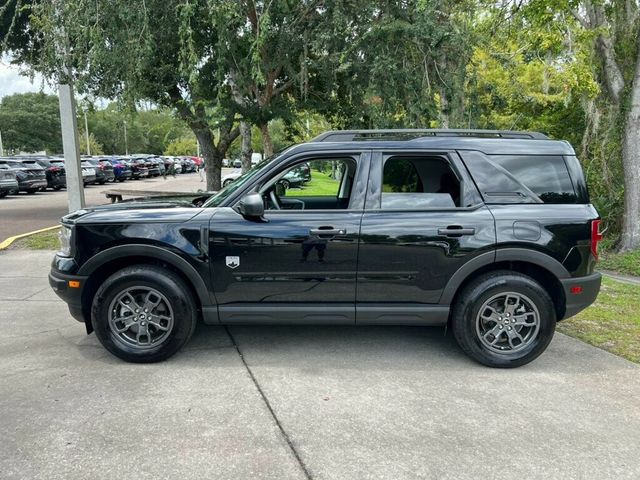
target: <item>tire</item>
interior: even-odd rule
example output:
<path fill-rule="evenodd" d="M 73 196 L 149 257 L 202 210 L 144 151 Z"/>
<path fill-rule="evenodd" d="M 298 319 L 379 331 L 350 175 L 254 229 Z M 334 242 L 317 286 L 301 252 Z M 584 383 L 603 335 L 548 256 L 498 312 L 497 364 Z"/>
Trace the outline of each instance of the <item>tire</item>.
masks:
<path fill-rule="evenodd" d="M 527 364 L 536 358 L 547 348 L 554 334 L 556 323 L 556 312 L 551 298 L 544 288 L 532 278 L 516 272 L 508 271 L 497 271 L 480 276 L 464 288 L 453 308 L 451 320 L 454 337 L 461 348 L 468 356 L 486 366 L 500 368 L 512 368 Z"/>
<path fill-rule="evenodd" d="M 35 194 L 37 190 L 38 189 L 27 189 L 26 192 L 27 194 L 32 195 L 30 194 Z"/>
<path fill-rule="evenodd" d="M 150 363 L 162 361 L 174 355 L 191 337 L 195 328 L 197 317 L 197 307 L 191 290 L 179 276 L 171 271 L 150 265 L 135 265 L 118 271 L 105 280 L 96 293 L 93 301 L 91 319 L 94 330 L 98 339 L 109 352 L 123 360 L 136 363 Z M 152 290 L 150 300 L 160 300 L 155 308 L 149 308 L 147 315 L 153 312 L 153 316 L 145 317 L 145 296 Z M 120 335 L 113 326 L 123 328 L 128 327 Z M 133 307 L 118 303 L 117 300 L 122 300 Z M 166 331 L 160 329 L 155 326 L 160 324 Z M 118 318 L 128 320 L 118 322 Z M 142 325 L 147 329 L 145 334 Z"/>
<path fill-rule="evenodd" d="M 227 187 L 229 185 L 234 181 L 230 179 L 228 179 L 223 182 L 223 187 Z"/>
<path fill-rule="evenodd" d="M 57 185 L 53 187 L 54 192 L 55 191 L 57 191 L 61 190 L 62 186 L 61 185 Z"/>
<path fill-rule="evenodd" d="M 0 191 L 0 198 L 2 198 L 6 197 L 9 193 L 9 191 Z"/>
<path fill-rule="evenodd" d="M 285 179 L 280 180 L 280 181 L 284 188 L 287 190 L 291 187 L 291 185 L 289 181 Z"/>

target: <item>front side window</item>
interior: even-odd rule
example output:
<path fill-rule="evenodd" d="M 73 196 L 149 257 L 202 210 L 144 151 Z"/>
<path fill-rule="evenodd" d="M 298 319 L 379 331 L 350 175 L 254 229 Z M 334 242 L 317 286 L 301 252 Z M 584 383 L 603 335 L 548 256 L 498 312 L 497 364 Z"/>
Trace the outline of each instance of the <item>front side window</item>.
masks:
<path fill-rule="evenodd" d="M 356 171 L 356 161 L 352 158 L 338 158 L 336 159 L 317 159 L 299 162 L 280 172 L 266 182 L 261 191 L 265 194 L 267 210 L 305 210 L 348 209 Z"/>
<path fill-rule="evenodd" d="M 445 158 L 436 156 L 432 157 L 395 156 L 387 159 L 384 164 L 382 186 L 381 209 L 409 209 L 413 210 L 427 208 L 454 208 L 460 206 L 460 196 L 461 184 Z"/>

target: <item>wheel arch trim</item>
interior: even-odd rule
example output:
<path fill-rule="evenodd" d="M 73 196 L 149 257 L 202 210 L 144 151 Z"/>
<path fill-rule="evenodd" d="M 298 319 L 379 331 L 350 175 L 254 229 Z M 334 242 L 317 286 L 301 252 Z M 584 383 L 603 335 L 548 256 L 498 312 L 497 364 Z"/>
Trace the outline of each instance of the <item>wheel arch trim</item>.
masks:
<path fill-rule="evenodd" d="M 79 268 L 78 275 L 90 276 L 97 270 L 104 265 L 115 260 L 121 260 L 127 257 L 146 257 L 157 260 L 163 261 L 171 265 L 184 275 L 191 283 L 202 306 L 215 304 L 204 281 L 201 276 L 191 264 L 177 254 L 166 249 L 157 246 L 140 244 L 122 245 L 109 248 L 100 252 L 92 257 Z"/>
<path fill-rule="evenodd" d="M 494 263 L 509 261 L 514 261 L 533 264 L 548 271 L 559 279 L 564 279 L 572 277 L 567 269 L 559 262 L 550 256 L 538 251 L 524 248 L 502 248 L 494 251 L 482 253 L 463 265 L 454 273 L 445 287 L 440 299 L 439 304 L 450 305 L 461 285 L 472 275 L 479 270 Z"/>

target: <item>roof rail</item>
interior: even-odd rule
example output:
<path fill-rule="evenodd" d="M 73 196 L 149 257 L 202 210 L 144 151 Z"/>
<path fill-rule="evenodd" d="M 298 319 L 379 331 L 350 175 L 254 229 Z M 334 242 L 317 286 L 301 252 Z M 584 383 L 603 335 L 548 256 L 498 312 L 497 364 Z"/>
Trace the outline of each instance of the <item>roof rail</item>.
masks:
<path fill-rule="evenodd" d="M 374 140 L 412 140 L 427 137 L 444 137 L 497 138 L 522 139 L 550 139 L 546 135 L 536 132 L 497 130 L 453 129 L 381 129 L 379 130 L 341 130 L 324 132 L 310 141 L 313 142 L 344 142 Z"/>

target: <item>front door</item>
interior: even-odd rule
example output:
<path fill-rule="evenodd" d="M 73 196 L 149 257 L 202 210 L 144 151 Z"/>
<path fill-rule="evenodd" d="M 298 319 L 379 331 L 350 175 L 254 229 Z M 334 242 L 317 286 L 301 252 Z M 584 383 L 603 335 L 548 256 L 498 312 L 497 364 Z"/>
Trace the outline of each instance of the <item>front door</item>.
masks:
<path fill-rule="evenodd" d="M 355 323 L 356 274 L 359 234 L 364 198 L 357 198 L 356 191 L 365 192 L 355 188 L 363 167 L 360 154 L 337 158 L 306 158 L 285 167 L 274 174 L 258 188 L 265 201 L 265 213 L 263 221 L 254 221 L 246 219 L 232 208 L 222 208 L 212 217 L 210 225 L 210 260 L 212 268 L 212 277 L 221 323 Z"/>

